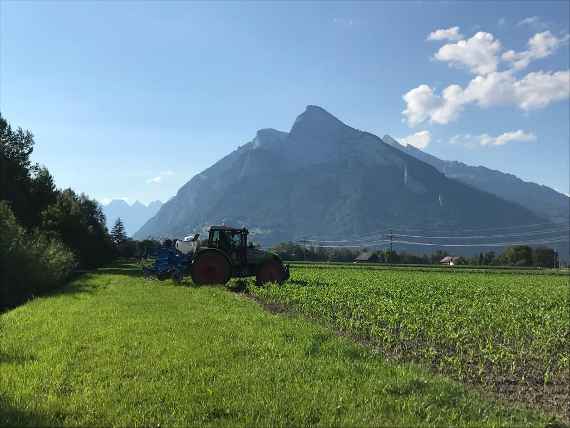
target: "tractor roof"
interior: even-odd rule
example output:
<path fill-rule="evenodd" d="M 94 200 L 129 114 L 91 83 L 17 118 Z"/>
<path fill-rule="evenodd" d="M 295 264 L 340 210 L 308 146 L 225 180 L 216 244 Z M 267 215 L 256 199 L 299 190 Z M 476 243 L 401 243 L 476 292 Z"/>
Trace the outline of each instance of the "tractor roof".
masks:
<path fill-rule="evenodd" d="M 237 228 L 229 226 L 223 225 L 216 225 L 210 227 L 210 230 L 220 230 L 227 231 L 240 232 L 244 230 L 248 231 L 247 230 L 246 228 Z"/>

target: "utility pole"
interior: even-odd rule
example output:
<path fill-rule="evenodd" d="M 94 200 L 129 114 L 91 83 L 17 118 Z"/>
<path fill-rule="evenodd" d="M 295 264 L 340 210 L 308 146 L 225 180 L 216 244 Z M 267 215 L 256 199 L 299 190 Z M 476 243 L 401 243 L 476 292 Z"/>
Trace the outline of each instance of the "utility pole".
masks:
<path fill-rule="evenodd" d="M 390 241 L 390 245 L 389 258 L 388 263 L 391 264 L 393 259 L 393 236 L 392 229 L 390 229 L 390 235 L 389 233 Z"/>

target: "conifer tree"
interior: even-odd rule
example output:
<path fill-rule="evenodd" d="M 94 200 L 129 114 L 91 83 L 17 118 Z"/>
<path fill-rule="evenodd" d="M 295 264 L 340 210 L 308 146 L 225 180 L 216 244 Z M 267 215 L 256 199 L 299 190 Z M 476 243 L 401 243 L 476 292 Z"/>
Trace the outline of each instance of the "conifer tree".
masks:
<path fill-rule="evenodd" d="M 125 230 L 124 225 L 120 217 L 118 217 L 111 231 L 111 237 L 114 244 L 117 247 L 127 241 L 127 238 Z"/>

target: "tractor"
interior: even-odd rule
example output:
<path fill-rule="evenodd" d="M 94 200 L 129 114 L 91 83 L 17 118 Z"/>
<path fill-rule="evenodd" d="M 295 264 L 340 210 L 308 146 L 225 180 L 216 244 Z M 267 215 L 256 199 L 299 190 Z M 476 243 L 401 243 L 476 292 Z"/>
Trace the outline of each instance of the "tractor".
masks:
<path fill-rule="evenodd" d="M 261 285 L 270 282 L 282 283 L 289 278 L 289 267 L 285 265 L 277 254 L 255 248 L 252 244 L 248 246 L 248 230 L 244 228 L 234 228 L 226 226 L 212 226 L 209 231 L 208 243 L 204 248 L 197 245 L 190 268 L 190 272 L 193 282 L 197 284 L 225 284 L 233 277 L 241 278 L 255 276 L 257 283 Z"/>
<path fill-rule="evenodd" d="M 235 228 L 227 226 L 212 226 L 209 230 L 208 242 L 200 245 L 199 234 L 184 239 L 176 242 L 176 256 L 168 258 L 171 262 L 160 270 L 171 276 L 176 281 L 180 281 L 185 273 L 190 273 L 193 281 L 196 285 L 217 284 L 225 284 L 233 277 L 239 278 L 255 276 L 257 284 L 261 285 L 271 282 L 281 283 L 289 279 L 289 267 L 283 263 L 279 256 L 272 252 L 261 250 L 248 243 L 248 230 L 244 228 Z M 161 279 L 155 262 L 155 276 Z"/>

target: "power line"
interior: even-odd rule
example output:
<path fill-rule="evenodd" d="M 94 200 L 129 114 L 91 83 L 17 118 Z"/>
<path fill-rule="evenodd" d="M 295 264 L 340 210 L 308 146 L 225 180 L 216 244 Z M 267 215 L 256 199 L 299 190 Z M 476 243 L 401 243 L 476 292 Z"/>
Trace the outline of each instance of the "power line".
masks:
<path fill-rule="evenodd" d="M 532 231 L 520 233 L 517 232 L 505 234 L 487 235 L 460 235 L 438 236 L 409 235 L 403 234 L 394 234 L 394 236 L 403 237 L 413 238 L 436 239 L 479 239 L 497 237 L 521 236 L 536 235 L 544 235 L 556 233 L 570 232 L 570 228 L 565 228 L 563 229 L 550 230 L 538 231 Z"/>
<path fill-rule="evenodd" d="M 372 241 L 366 243 L 368 245 L 361 245 L 365 243 L 359 245 L 307 245 L 305 240 L 303 245 L 305 246 L 321 248 L 361 248 L 367 246 L 376 245 L 384 243 L 394 243 L 410 245 L 425 246 L 450 247 L 501 247 L 517 245 L 540 245 L 545 244 L 569 242 L 570 240 L 567 236 L 566 238 L 544 240 L 524 241 L 500 242 L 470 243 L 453 244 L 447 243 L 422 242 L 403 240 L 390 240 L 388 239 Z M 297 241 L 299 244 L 301 241 Z"/>
<path fill-rule="evenodd" d="M 455 239 L 469 240 L 478 239 L 507 238 L 517 238 L 532 237 L 536 240 L 536 236 L 550 235 L 555 234 L 566 235 L 570 230 L 570 229 L 543 230 L 541 231 L 534 231 L 519 233 L 514 233 L 490 235 L 458 235 L 436 236 L 414 235 L 391 233 L 381 235 L 373 235 L 365 238 L 357 239 L 331 240 L 304 240 L 301 242 L 308 243 L 344 244 L 360 243 L 364 244 L 376 241 L 380 238 L 391 239 L 394 237 L 405 238 L 428 239 L 444 239 L 448 240 Z M 547 238 L 551 239 L 552 237 L 544 236 L 545 240 Z"/>
<path fill-rule="evenodd" d="M 394 236 L 417 237 L 424 237 L 421 235 L 406 235 L 407 232 L 411 234 L 414 230 L 435 233 L 441 231 L 449 233 L 450 227 L 441 226 L 442 228 L 431 228 L 420 227 L 398 228 L 384 229 L 370 232 L 366 234 L 358 235 L 351 238 L 337 240 L 307 239 L 307 241 L 314 242 L 337 243 L 346 243 L 364 241 L 370 239 L 374 239 L 392 232 Z M 461 233 L 472 231 L 500 231 L 514 230 L 514 232 L 503 234 L 506 235 L 516 236 L 518 232 L 521 236 L 531 234 L 541 234 L 544 232 L 529 230 L 525 232 L 524 229 L 542 227 L 548 226 L 550 228 L 563 228 L 564 231 L 568 230 L 569 222 L 550 223 L 539 223 L 526 225 L 508 226 L 485 228 L 478 228 L 468 229 L 466 228 L 456 229 L 455 233 L 441 238 L 449 239 L 456 238 L 463 238 L 468 235 L 458 235 Z M 491 237 L 494 235 L 482 235 L 482 237 Z M 397 232 L 405 232 L 402 234 L 394 233 L 394 229 Z M 553 231 L 544 231 L 546 233 L 556 233 Z M 470 235 L 474 239 L 477 235 Z M 497 234 L 496 237 L 502 237 Z"/>

